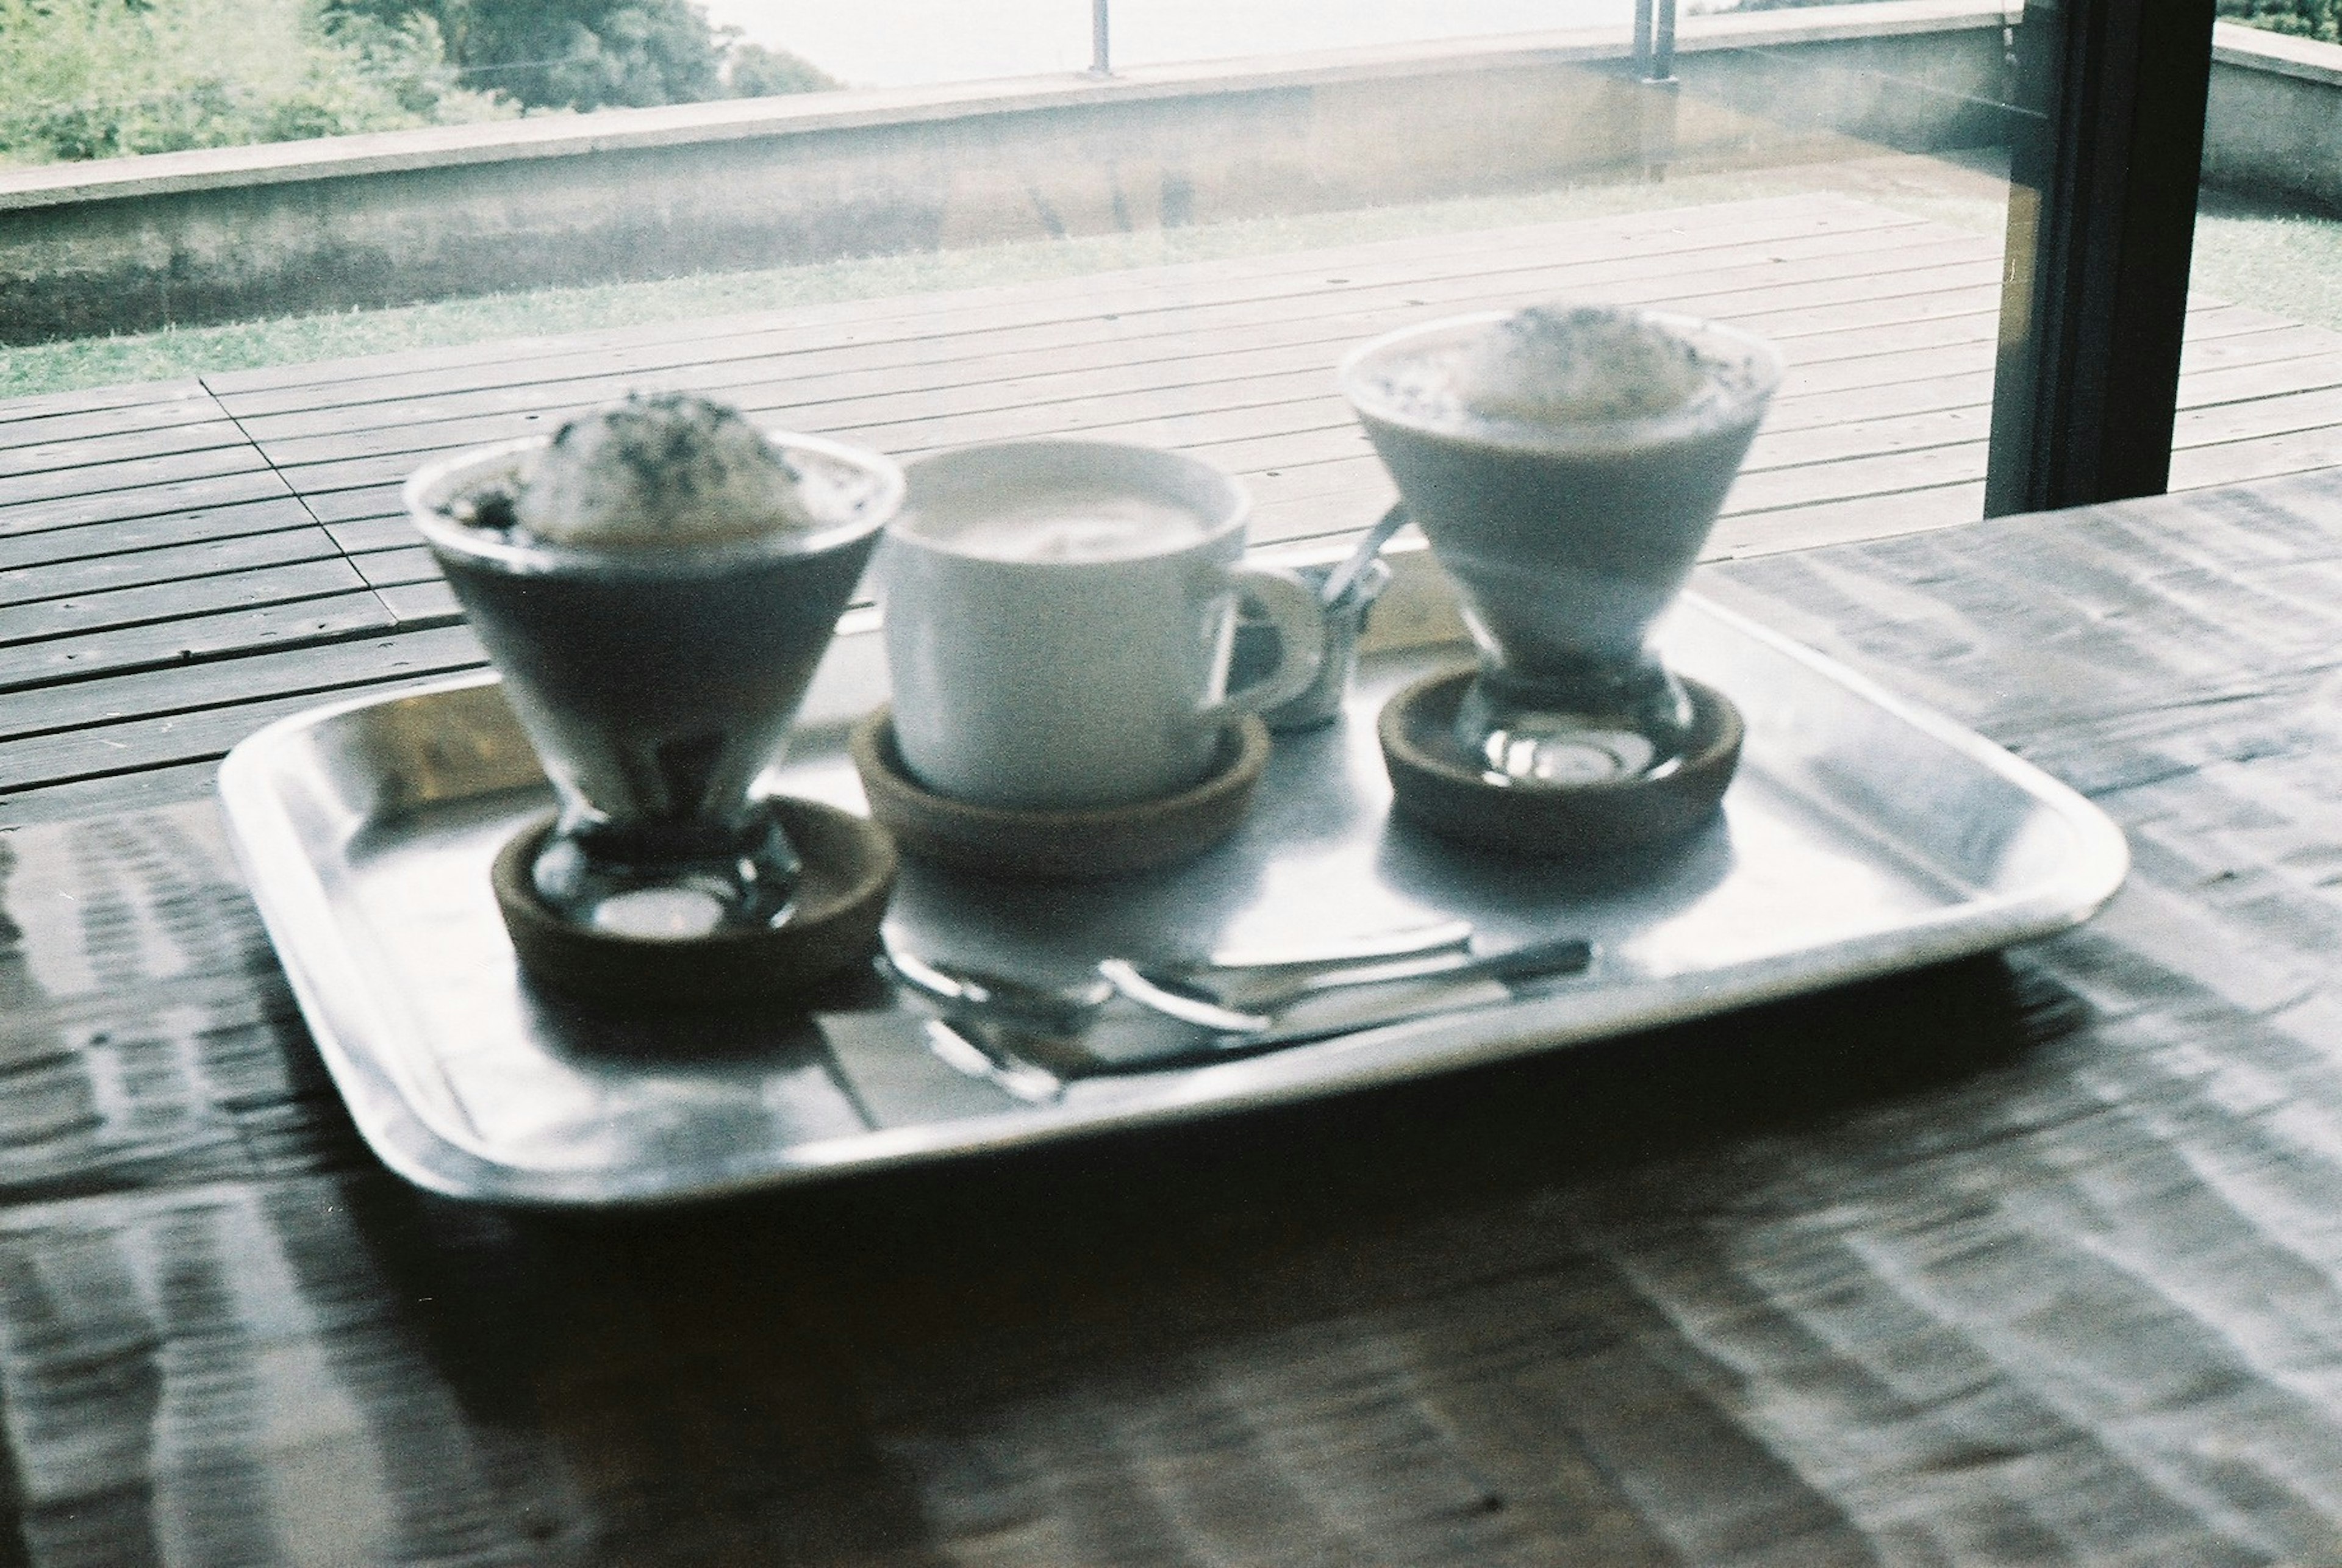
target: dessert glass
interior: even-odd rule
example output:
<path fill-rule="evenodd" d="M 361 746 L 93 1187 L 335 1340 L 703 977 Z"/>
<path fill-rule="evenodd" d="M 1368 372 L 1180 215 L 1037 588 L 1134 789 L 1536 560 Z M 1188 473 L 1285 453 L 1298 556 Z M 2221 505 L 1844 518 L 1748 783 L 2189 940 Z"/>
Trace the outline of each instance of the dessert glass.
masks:
<path fill-rule="evenodd" d="M 406 484 L 405 504 L 504 680 L 506 697 L 543 763 L 559 801 L 555 824 L 529 872 L 535 894 L 550 911 L 580 928 L 628 936 L 680 940 L 779 927 L 787 922 L 801 865 L 772 803 L 756 794 L 756 781 L 778 756 L 806 687 L 904 487 L 900 470 L 886 458 L 813 436 L 768 433 L 773 448 L 805 477 L 797 495 L 813 522 L 747 538 L 655 547 L 555 544 L 515 524 L 509 502 L 541 437 L 462 452 L 420 470 Z"/>
<path fill-rule="evenodd" d="M 1360 346 L 1343 363 L 1341 385 L 1439 563 L 1457 588 L 1479 667 L 1456 710 L 1453 741 L 1490 786 L 1565 787 L 1661 777 L 1681 764 L 1696 717 L 1688 694 L 1647 644 L 1648 631 L 1681 588 L 1724 501 L 1782 373 L 1777 355 L 1759 339 L 1692 318 L 1616 307 L 1582 306 L 1470 315 L 1399 330 Z M 1603 355 L 1622 344 L 1644 352 L 1638 374 L 1659 383 L 1649 393 L 1606 379 Z"/>

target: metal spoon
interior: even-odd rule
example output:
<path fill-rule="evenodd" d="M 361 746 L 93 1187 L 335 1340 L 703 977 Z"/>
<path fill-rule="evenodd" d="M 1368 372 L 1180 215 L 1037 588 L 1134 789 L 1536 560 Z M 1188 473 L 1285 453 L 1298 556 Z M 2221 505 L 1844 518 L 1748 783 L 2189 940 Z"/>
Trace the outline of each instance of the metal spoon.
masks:
<path fill-rule="evenodd" d="M 1105 960 L 1097 972 L 1124 997 L 1165 1015 L 1225 1034 L 1256 1034 L 1275 1027 L 1277 1011 L 1307 996 L 1338 989 L 1406 980 L 1489 978 L 1513 980 L 1582 971 L 1591 963 L 1592 946 L 1582 939 L 1568 937 L 1531 942 L 1497 952 L 1435 954 L 1367 965 L 1345 967 L 1289 977 L 1244 992 L 1244 1001 L 1265 1011 L 1245 1011 L 1204 993 L 1196 976 L 1146 972 L 1122 959 Z"/>
<path fill-rule="evenodd" d="M 1039 982 L 924 958 L 887 933 L 881 934 L 886 965 L 902 983 L 957 1012 L 1070 1029 L 1118 993 L 1103 973 L 1095 972 L 1069 983 Z M 1446 920 L 1313 944 L 1216 950 L 1200 968 L 1156 970 L 1164 975 L 1263 971 L 1372 963 L 1462 947 L 1473 936 L 1468 921 Z"/>
<path fill-rule="evenodd" d="M 1337 944 L 1305 942 L 1214 949 L 1201 970 L 1190 970 L 1186 973 L 1315 967 L 1400 957 L 1465 946 L 1475 934 L 1471 922 L 1456 919 L 1396 928 L 1380 933 L 1341 939 Z"/>
<path fill-rule="evenodd" d="M 1057 1075 L 1031 1063 L 1003 1058 L 971 1036 L 941 1019 L 928 1019 L 925 1032 L 931 1053 L 946 1064 L 970 1077 L 993 1084 L 1015 1098 L 1028 1104 L 1049 1104 L 1064 1096 L 1065 1084 Z"/>
<path fill-rule="evenodd" d="M 1070 1029 L 1085 1015 L 1113 998 L 1116 991 L 1103 976 L 1093 974 L 1073 983 L 1059 984 L 1025 980 L 980 970 L 936 964 L 912 953 L 889 934 L 882 934 L 885 963 L 894 975 L 914 989 L 952 1007 L 972 1013 L 1001 1014 Z"/>
<path fill-rule="evenodd" d="M 1329 606 L 1339 603 L 1389 541 L 1409 521 L 1403 503 L 1394 504 L 1360 540 L 1349 556 L 1337 564 L 1326 579 L 1320 590 L 1321 604 Z"/>

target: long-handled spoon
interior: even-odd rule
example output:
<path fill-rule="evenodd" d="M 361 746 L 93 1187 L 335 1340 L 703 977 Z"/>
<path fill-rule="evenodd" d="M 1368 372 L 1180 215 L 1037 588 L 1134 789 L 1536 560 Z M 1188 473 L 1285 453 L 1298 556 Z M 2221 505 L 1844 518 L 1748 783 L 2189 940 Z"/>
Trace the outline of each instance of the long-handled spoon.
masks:
<path fill-rule="evenodd" d="M 1065 984 L 1030 981 L 958 965 L 936 963 L 910 951 L 890 934 L 881 934 L 885 963 L 893 974 L 913 989 L 954 1008 L 977 1014 L 996 1014 L 1070 1028 L 1083 1016 L 1113 998 L 1114 988 L 1096 973 Z"/>
<path fill-rule="evenodd" d="M 991 1083 L 1016 1099 L 1030 1104 L 1047 1104 L 1063 1096 L 1065 1084 L 1055 1074 L 1030 1063 L 1005 1059 L 946 1021 L 930 1018 L 926 1024 L 925 1033 L 931 1053 L 945 1064 L 972 1078 Z"/>
<path fill-rule="evenodd" d="M 1319 590 L 1321 604 L 1331 606 L 1340 602 L 1395 534 L 1407 523 L 1408 517 L 1403 504 L 1394 504 L 1359 541 L 1354 551 L 1333 569 Z"/>
<path fill-rule="evenodd" d="M 1038 982 L 922 957 L 888 933 L 882 935 L 886 965 L 902 983 L 956 1011 L 1069 1029 L 1117 994 L 1113 983 L 1097 971 L 1068 983 Z M 1215 950 L 1201 968 L 1156 970 L 1164 975 L 1233 972 L 1246 973 L 1375 963 L 1463 947 L 1474 934 L 1469 921 L 1447 920 L 1340 939 L 1335 942 Z"/>
<path fill-rule="evenodd" d="M 1486 978 L 1516 980 L 1582 971 L 1591 963 L 1592 948 L 1585 940 L 1572 937 L 1535 941 L 1497 952 L 1437 954 L 1286 977 L 1273 984 L 1247 988 L 1243 999 L 1259 1011 L 1245 1011 L 1205 994 L 1195 976 L 1145 971 L 1125 960 L 1108 958 L 1098 965 L 1099 974 L 1122 996 L 1166 1015 L 1225 1034 L 1256 1034 L 1275 1027 L 1277 1011 L 1307 996 L 1351 987 L 1407 980 Z"/>

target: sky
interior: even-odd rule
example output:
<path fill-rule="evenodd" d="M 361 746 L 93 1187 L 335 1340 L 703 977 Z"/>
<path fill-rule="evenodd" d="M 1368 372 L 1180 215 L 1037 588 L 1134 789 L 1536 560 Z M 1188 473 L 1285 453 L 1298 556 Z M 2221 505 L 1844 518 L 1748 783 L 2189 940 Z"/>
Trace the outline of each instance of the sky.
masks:
<path fill-rule="evenodd" d="M 795 52 L 851 85 L 906 85 L 1085 69 L 1091 62 L 1091 0 L 704 0 L 712 21 L 739 28 L 753 41 Z M 1116 65 L 1136 65 L 1452 37 L 1631 24 L 1634 0 L 1111 0 L 1111 50 Z"/>

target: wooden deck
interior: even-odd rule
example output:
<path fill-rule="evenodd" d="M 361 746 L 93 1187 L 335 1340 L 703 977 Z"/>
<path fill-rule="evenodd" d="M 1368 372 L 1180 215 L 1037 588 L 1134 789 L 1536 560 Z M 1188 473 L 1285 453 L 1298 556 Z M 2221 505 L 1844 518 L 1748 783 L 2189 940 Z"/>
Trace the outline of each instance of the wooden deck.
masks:
<path fill-rule="evenodd" d="M 481 656 L 396 506 L 400 481 L 431 453 L 551 426 L 571 410 L 636 388 L 686 386 L 730 399 L 769 419 L 902 454 L 983 439 L 1067 433 L 1117 436 L 1198 452 L 1243 476 L 1257 498 L 1256 539 L 1294 540 L 1357 528 L 1387 504 L 1388 484 L 1333 385 L 1333 366 L 1350 344 L 1412 319 L 1560 295 L 1664 305 L 1741 324 L 1780 343 L 1791 374 L 1711 544 L 1724 557 L 1958 524 L 1979 513 L 2000 274 L 1996 242 L 1838 195 L 1812 195 L 691 323 L 227 375 L 0 404 L 0 824 L 50 819 L 201 794 L 225 749 L 268 720 L 340 696 L 473 668 Z M 2191 311 L 2173 483 L 2179 489 L 2298 472 L 2342 462 L 2342 335 L 2206 299 Z"/>

